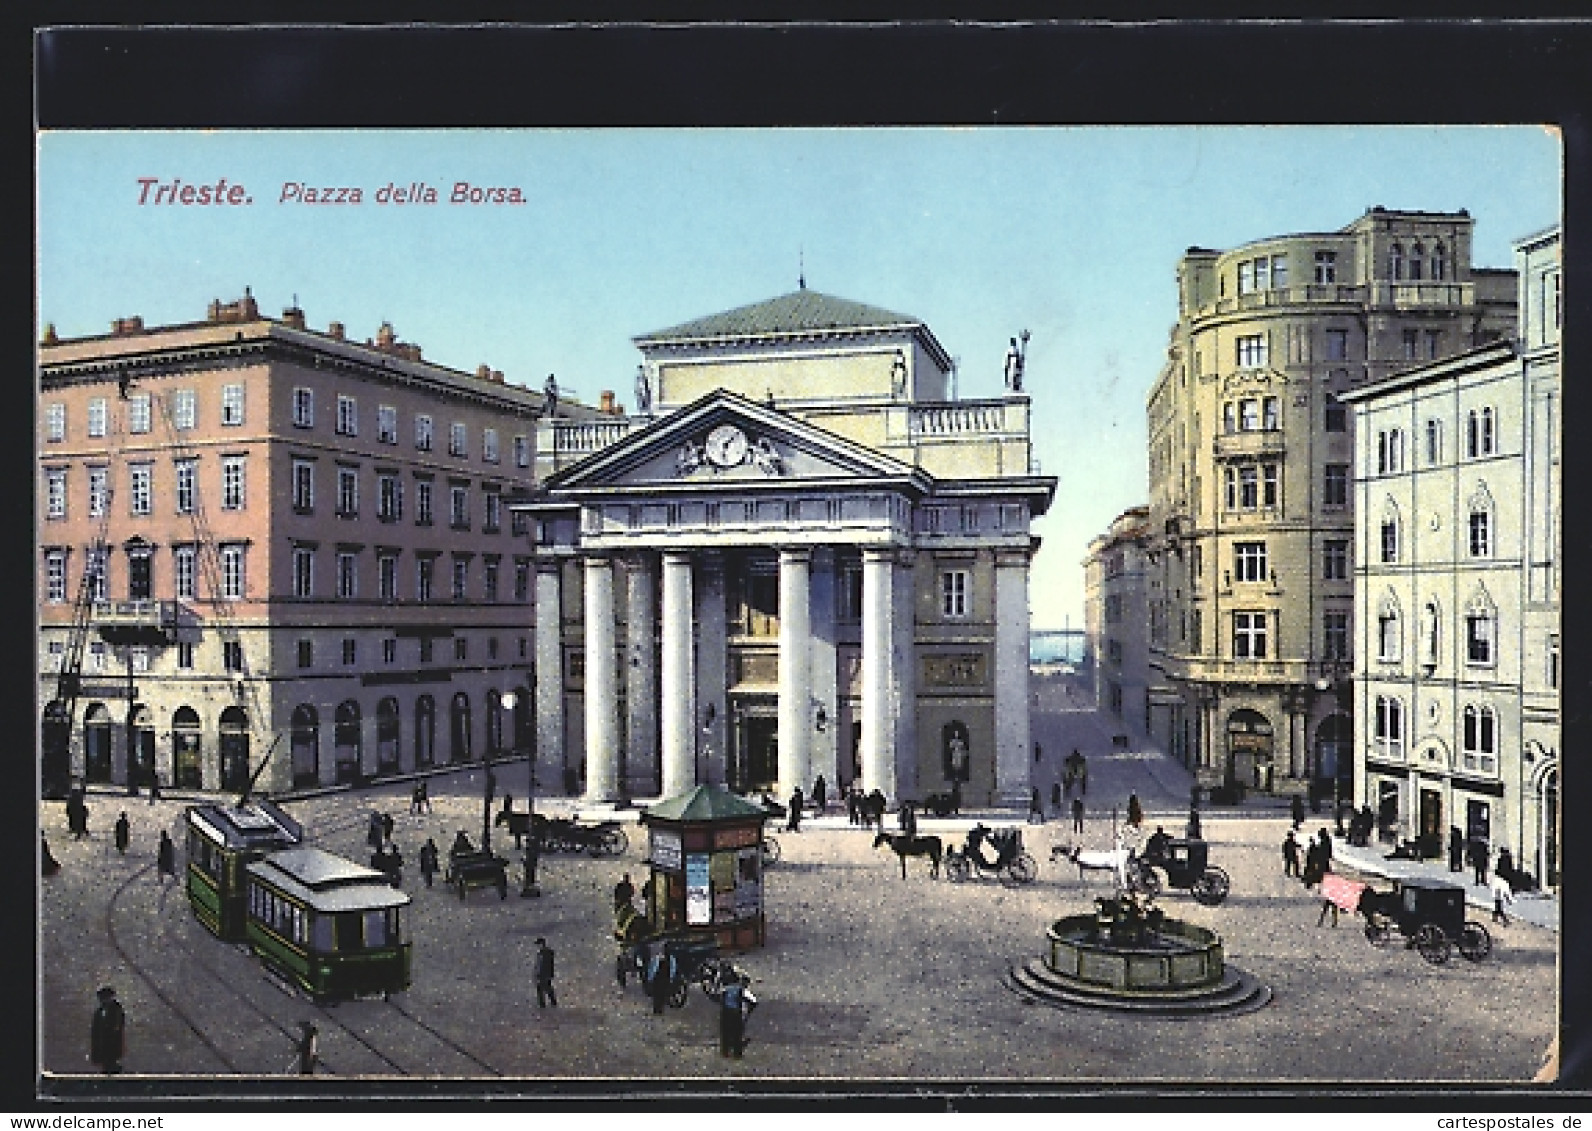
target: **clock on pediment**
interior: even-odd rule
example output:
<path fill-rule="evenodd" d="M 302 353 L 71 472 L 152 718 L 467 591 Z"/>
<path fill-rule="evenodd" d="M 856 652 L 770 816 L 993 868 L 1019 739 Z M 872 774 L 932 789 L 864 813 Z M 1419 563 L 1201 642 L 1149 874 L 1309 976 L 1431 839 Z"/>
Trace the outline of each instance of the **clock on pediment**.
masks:
<path fill-rule="evenodd" d="M 732 424 L 723 424 L 709 432 L 704 442 L 704 457 L 714 466 L 726 469 L 738 466 L 746 460 L 750 446 L 746 434 L 738 427 Z"/>

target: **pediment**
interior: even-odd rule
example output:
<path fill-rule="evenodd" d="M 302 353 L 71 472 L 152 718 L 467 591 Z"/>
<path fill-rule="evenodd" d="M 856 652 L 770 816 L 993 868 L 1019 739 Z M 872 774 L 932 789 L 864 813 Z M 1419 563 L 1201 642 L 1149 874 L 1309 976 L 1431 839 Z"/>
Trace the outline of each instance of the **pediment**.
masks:
<path fill-rule="evenodd" d="M 724 487 L 742 489 L 756 485 L 894 481 L 927 490 L 931 478 L 922 470 L 768 406 L 719 390 L 551 476 L 544 485 L 548 493 L 579 495 L 594 491 L 656 490 Z"/>

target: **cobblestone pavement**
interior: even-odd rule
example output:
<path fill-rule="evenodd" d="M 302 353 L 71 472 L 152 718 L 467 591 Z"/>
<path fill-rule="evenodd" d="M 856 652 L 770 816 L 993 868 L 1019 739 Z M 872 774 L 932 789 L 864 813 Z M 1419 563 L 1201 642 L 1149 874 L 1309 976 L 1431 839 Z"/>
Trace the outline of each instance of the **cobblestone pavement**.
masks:
<path fill-rule="evenodd" d="M 1174 1021 L 1079 1013 L 1029 1003 L 1001 986 L 1006 969 L 1041 954 L 1045 928 L 1059 916 L 1090 910 L 1108 884 L 1050 860 L 1051 845 L 1071 841 L 1106 848 L 1112 833 L 1110 806 L 1137 790 L 1150 816 L 1186 816 L 1187 791 L 1181 768 L 1159 759 L 1108 750 L 1110 731 L 1082 712 L 1036 720 L 1046 759 L 1088 740 L 1093 804 L 1081 838 L 1063 821 L 1024 826 L 1025 842 L 1040 864 L 1037 882 L 1011 889 L 990 878 L 952 885 L 914 859 L 903 881 L 896 858 L 834 815 L 780 836 L 784 858 L 766 874 L 768 945 L 739 957 L 760 999 L 744 1061 L 717 1056 L 714 1007 L 695 989 L 686 1007 L 655 1018 L 637 986 L 616 985 L 608 894 L 622 871 L 644 876 L 642 829 L 630 827 L 631 849 L 619 859 L 544 856 L 541 900 L 424 889 L 412 865 L 426 835 L 445 847 L 459 828 L 480 836 L 482 780 L 478 768 L 433 778 L 434 813 L 409 816 L 407 783 L 292 802 L 317 844 L 360 860 L 369 809 L 393 812 L 413 903 L 407 925 L 415 944 L 414 987 L 390 1001 L 358 1001 L 320 1010 L 267 979 L 243 947 L 219 943 L 196 924 L 179 889 L 158 884 L 152 867 L 159 828 L 177 829 L 184 802 L 92 797 L 92 837 L 70 840 L 60 803 L 45 804 L 41 820 L 63 872 L 42 882 L 42 1061 L 49 1074 L 86 1074 L 88 1025 L 97 986 L 114 984 L 129 1012 L 128 1076 L 285 1076 L 298 1019 L 316 1019 L 327 1069 L 339 1077 L 507 1078 L 528 1091 L 549 1080 L 824 1080 L 1055 1084 L 1066 1087 L 1122 1082 L 1525 1082 L 1533 1075 L 1555 1027 L 1557 934 L 1529 922 L 1494 928 L 1495 950 L 1489 961 L 1431 966 L 1403 947 L 1372 948 L 1352 917 L 1317 927 L 1321 898 L 1281 875 L 1282 812 L 1209 812 L 1204 824 L 1213 860 L 1233 875 L 1232 897 L 1210 909 L 1175 891 L 1160 900 L 1168 914 L 1220 931 L 1229 961 L 1274 988 L 1273 1003 L 1251 1015 Z M 536 935 L 557 947 L 559 1007 L 538 1011 L 529 973 Z M 920 829 L 959 843 L 973 816 L 1013 825 L 1012 815 L 972 814 L 962 821 L 923 819 Z M 125 859 L 110 846 L 110 825 L 125 804 L 135 832 Z M 498 768 L 498 792 L 524 797 L 524 765 Z M 541 799 L 539 809 L 570 810 L 569 801 Z"/>

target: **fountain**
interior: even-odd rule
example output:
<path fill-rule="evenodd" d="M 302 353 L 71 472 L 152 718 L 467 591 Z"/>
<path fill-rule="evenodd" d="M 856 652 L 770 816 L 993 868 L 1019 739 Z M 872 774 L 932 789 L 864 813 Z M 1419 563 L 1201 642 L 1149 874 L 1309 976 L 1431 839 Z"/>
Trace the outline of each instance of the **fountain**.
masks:
<path fill-rule="evenodd" d="M 1130 888 L 1096 900 L 1096 913 L 1061 917 L 1047 931 L 1048 953 L 1008 971 L 1007 986 L 1033 1001 L 1056 1006 L 1117 1011 L 1161 1017 L 1245 1013 L 1268 1004 L 1273 992 L 1254 978 L 1225 962 L 1221 938 L 1214 930 L 1167 917 L 1148 894 Z"/>

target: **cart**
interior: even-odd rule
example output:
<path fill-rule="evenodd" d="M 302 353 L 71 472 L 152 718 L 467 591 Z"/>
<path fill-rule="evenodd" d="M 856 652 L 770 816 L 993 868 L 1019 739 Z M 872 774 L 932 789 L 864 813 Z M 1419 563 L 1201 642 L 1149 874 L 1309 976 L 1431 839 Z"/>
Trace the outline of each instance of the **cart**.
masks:
<path fill-rule="evenodd" d="M 1490 935 L 1483 925 L 1465 919 L 1465 889 L 1459 885 L 1422 878 L 1395 880 L 1391 892 L 1379 893 L 1368 887 L 1362 895 L 1359 909 L 1366 919 L 1365 936 L 1374 945 L 1387 945 L 1392 941 L 1395 930 L 1404 938 L 1406 947 L 1417 950 L 1426 961 L 1435 965 L 1447 963 L 1456 947 L 1465 959 L 1476 962 L 1488 957 L 1492 947 Z"/>

